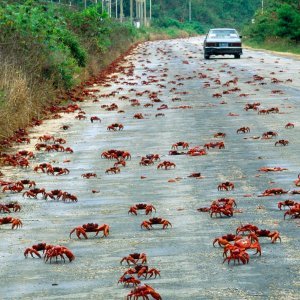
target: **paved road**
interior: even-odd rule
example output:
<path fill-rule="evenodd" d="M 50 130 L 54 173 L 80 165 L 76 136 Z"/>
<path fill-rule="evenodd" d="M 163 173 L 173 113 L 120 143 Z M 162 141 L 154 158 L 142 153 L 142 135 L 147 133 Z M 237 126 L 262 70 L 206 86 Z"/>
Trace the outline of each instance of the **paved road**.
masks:
<path fill-rule="evenodd" d="M 0 251 L 1 299 L 124 299 L 130 289 L 123 288 L 117 281 L 127 268 L 119 263 L 122 257 L 134 252 L 146 252 L 150 266 L 161 270 L 161 277 L 144 281 L 154 287 L 164 299 L 290 299 L 299 299 L 300 286 L 299 273 L 299 220 L 283 220 L 283 211 L 277 210 L 277 202 L 287 199 L 299 200 L 299 196 L 286 195 L 270 197 L 257 197 L 266 189 L 278 187 L 288 190 L 296 189 L 293 183 L 300 171 L 299 148 L 299 107 L 300 62 L 294 59 L 246 50 L 240 60 L 224 57 L 203 61 L 202 37 L 169 41 L 149 42 L 137 47 L 124 63 L 125 72 L 112 75 L 111 86 L 94 86 L 101 91 L 95 94 L 101 102 L 86 101 L 80 105 L 88 118 L 80 121 L 74 118 L 76 114 L 63 115 L 62 119 L 44 121 L 43 125 L 32 129 L 32 144 L 13 149 L 33 149 L 37 137 L 46 133 L 67 139 L 67 145 L 74 149 L 74 154 L 36 152 L 32 166 L 44 162 L 70 169 L 70 175 L 54 176 L 33 172 L 32 167 L 28 170 L 4 168 L 5 180 L 32 179 L 47 190 L 62 189 L 78 196 L 78 203 L 65 203 L 41 200 L 23 199 L 20 194 L 3 194 L 1 201 L 18 200 L 23 206 L 23 210 L 13 215 L 22 219 L 24 227 L 12 232 L 7 225 L 0 227 Z M 234 231 L 241 224 L 251 223 L 262 228 L 281 232 L 282 243 L 271 244 L 269 239 L 261 237 L 262 257 L 256 257 L 251 251 L 249 265 L 222 264 L 222 249 L 211 246 L 214 238 Z M 61 244 L 70 248 L 77 258 L 71 263 L 46 264 L 40 259 L 24 259 L 23 252 L 25 248 L 42 241 L 52 244 Z M 155 215 L 168 219 L 174 226 L 168 230 L 141 230 L 140 223 L 149 218 L 144 215 L 133 216 L 126 214 L 131 205 L 142 202 L 151 203 L 158 209 Z M 209 206 L 212 201 L 221 197 L 234 197 L 241 212 L 230 218 L 210 218 L 209 214 L 197 212 L 196 208 Z M 221 140 L 225 141 L 225 150 L 211 149 L 206 156 L 192 157 L 184 155 L 168 156 L 171 145 L 179 141 L 187 141 L 191 147 Z M 88 222 L 106 223 L 111 226 L 110 237 L 101 239 L 91 238 L 87 240 L 69 239 L 69 233 L 72 228 Z M 133 157 L 118 175 L 107 175 L 104 171 L 114 163 L 100 158 L 100 154 L 109 149 L 119 149 L 129 151 Z M 162 160 L 171 160 L 177 167 L 171 170 L 157 170 L 155 166 L 139 166 L 140 158 L 150 153 L 159 153 Z M 280 113 L 263 115 L 251 110 L 244 111 L 245 103 L 261 102 L 260 110 L 278 106 Z M 227 192 L 217 190 L 218 184 L 225 181 L 234 181 L 235 190 Z M 155 92 L 162 103 L 153 103 L 155 107 L 143 107 L 150 102 L 149 93 L 135 94 L 147 91 Z M 278 166 L 289 169 L 282 172 L 260 173 L 257 169 Z M 116 103 L 124 113 L 104 110 L 100 105 Z M 124 124 L 124 131 L 107 131 L 105 127 L 116 122 Z M 268 140 L 260 139 L 263 133 L 270 130 L 278 132 L 278 136 Z M 131 106 L 129 100 L 120 100 L 121 95 L 138 100 L 142 106 Z M 81 173 L 97 172 L 98 178 L 83 179 Z M 287 139 L 290 145 L 274 147 L 274 142 L 280 139 Z M 236 130 L 243 126 L 250 127 L 250 133 L 237 134 Z M 202 172 L 203 179 L 187 178 L 192 172 Z M 90 123 L 89 118 L 96 115 L 102 119 L 101 123 Z M 105 98 L 99 96 L 119 89 L 119 94 Z M 212 138 L 217 131 L 226 133 L 225 139 Z M 293 122 L 296 128 L 284 129 L 287 122 Z M 236 87 L 241 90 L 226 94 L 222 92 Z M 145 118 L 140 120 L 132 117 L 141 112 Z M 238 84 L 222 85 L 236 78 Z M 65 131 L 59 128 L 63 125 L 70 125 L 70 129 Z M 264 77 L 261 81 L 255 81 L 253 75 Z M 163 104 L 168 105 L 168 109 L 156 110 Z M 278 83 L 271 83 L 272 78 L 279 79 Z M 221 98 L 212 97 L 218 93 L 222 94 Z M 176 183 L 168 181 L 177 177 Z M 155 117 L 158 112 L 165 115 Z M 133 77 L 128 71 L 133 69 Z M 178 106 L 191 106 L 184 109 Z"/>

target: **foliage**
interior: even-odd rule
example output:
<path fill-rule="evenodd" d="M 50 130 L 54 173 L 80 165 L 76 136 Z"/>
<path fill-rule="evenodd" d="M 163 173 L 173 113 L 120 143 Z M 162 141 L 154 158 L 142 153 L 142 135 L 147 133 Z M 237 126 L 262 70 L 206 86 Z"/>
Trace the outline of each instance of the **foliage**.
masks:
<path fill-rule="evenodd" d="M 300 1 L 291 0 L 287 1 L 273 0 L 269 0 L 263 14 L 261 11 L 257 11 L 254 24 L 250 25 L 245 28 L 244 33 L 248 38 L 250 42 L 255 43 L 265 43 L 269 41 L 273 45 L 275 40 L 281 40 L 287 43 L 298 43 L 300 40 L 300 13 L 299 9 Z M 281 44 L 281 42 L 274 44 Z"/>

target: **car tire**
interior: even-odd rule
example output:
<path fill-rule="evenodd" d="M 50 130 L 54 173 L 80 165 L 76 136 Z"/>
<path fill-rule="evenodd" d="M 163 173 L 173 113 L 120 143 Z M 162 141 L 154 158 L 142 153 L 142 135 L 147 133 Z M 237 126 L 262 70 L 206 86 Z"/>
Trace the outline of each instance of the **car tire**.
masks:
<path fill-rule="evenodd" d="M 240 59 L 240 54 L 236 54 L 234 55 L 235 59 Z"/>
<path fill-rule="evenodd" d="M 204 59 L 209 59 L 210 57 L 210 55 L 206 54 L 204 55 Z"/>

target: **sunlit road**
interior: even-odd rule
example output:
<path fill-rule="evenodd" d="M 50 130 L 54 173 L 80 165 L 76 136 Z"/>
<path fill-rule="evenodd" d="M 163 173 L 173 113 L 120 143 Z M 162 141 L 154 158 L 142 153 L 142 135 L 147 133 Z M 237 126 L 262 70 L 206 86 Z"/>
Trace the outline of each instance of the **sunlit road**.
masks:
<path fill-rule="evenodd" d="M 78 203 L 23 198 L 21 194 L 2 193 L 1 202 L 17 201 L 23 205 L 21 212 L 10 214 L 23 220 L 23 228 L 12 231 L 7 224 L 0 227 L 0 299 L 125 299 L 130 290 L 117 283 L 120 277 L 128 268 L 120 265 L 121 258 L 135 252 L 147 253 L 149 267 L 160 269 L 161 277 L 141 281 L 150 285 L 165 299 L 299 299 L 300 282 L 299 277 L 299 219 L 283 218 L 284 212 L 277 209 L 277 202 L 289 199 L 300 202 L 300 195 L 258 196 L 267 189 L 280 188 L 291 191 L 298 189 L 294 184 L 300 170 L 300 97 L 300 61 L 245 49 L 241 59 L 226 57 L 203 60 L 202 38 L 150 42 L 138 46 L 123 64 L 127 67 L 123 73 L 112 74 L 105 84 L 91 87 L 101 91 L 93 93 L 99 101 L 88 100 L 80 104 L 87 117 L 83 120 L 74 119 L 77 114 L 62 114 L 63 118 L 45 121 L 43 125 L 32 129 L 31 144 L 13 148 L 12 152 L 23 149 L 33 150 L 36 156 L 28 170 L 9 167 L 3 168 L 4 180 L 18 180 L 29 178 L 47 190 L 61 189 L 77 196 Z M 271 243 L 269 238 L 261 237 L 262 257 L 257 256 L 251 250 L 249 264 L 223 264 L 222 248 L 211 246 L 215 238 L 235 231 L 238 226 L 250 223 L 264 229 L 280 232 L 282 242 Z M 23 252 L 26 248 L 43 241 L 52 244 L 60 244 L 69 247 L 77 258 L 71 263 L 45 263 L 42 259 L 24 258 Z M 139 211 L 138 216 L 127 214 L 129 207 L 137 203 L 152 203 L 157 211 L 154 215 L 169 220 L 174 227 L 162 230 L 157 226 L 152 230 L 140 229 L 141 222 L 150 218 Z M 67 145 L 74 149 L 74 154 L 38 151 L 34 150 L 36 138 L 44 134 L 50 134 L 67 139 Z M 69 240 L 69 233 L 74 227 L 91 222 L 111 225 L 109 238 L 92 238 L 79 240 L 74 234 Z M 197 208 L 210 206 L 211 202 L 222 197 L 234 197 L 238 211 L 231 218 L 210 216 L 207 212 L 198 212 Z M 168 155 L 172 145 L 180 141 L 188 142 L 190 148 L 212 142 L 224 141 L 225 149 L 209 149 L 205 156 Z M 118 174 L 105 174 L 105 170 L 113 166 L 115 161 L 100 158 L 101 153 L 110 149 L 128 150 L 132 157 Z M 70 169 L 69 175 L 55 176 L 33 172 L 33 166 L 43 162 Z M 161 161 L 149 166 L 139 166 L 141 157 L 154 152 L 161 156 Z M 258 110 L 244 110 L 246 103 L 260 102 L 259 111 L 277 107 L 280 113 L 258 114 Z M 224 181 L 232 181 L 236 188 L 232 191 L 218 191 L 217 186 Z M 157 169 L 157 165 L 165 160 L 175 163 L 177 167 L 169 170 Z M 286 171 L 264 173 L 257 170 L 263 167 L 283 167 Z M 122 123 L 125 129 L 118 131 L 108 131 L 106 127 L 113 123 Z M 262 139 L 262 133 L 273 130 L 279 135 L 269 139 Z M 81 175 L 88 172 L 97 173 L 97 178 L 85 179 Z M 108 111 L 103 106 L 113 104 L 118 104 L 118 110 Z M 274 145 L 280 139 L 289 140 L 288 146 Z M 203 179 L 189 178 L 190 173 L 202 173 Z M 240 127 L 249 127 L 251 132 L 236 134 Z M 99 116 L 103 122 L 90 122 L 90 116 Z M 226 138 L 214 138 L 214 133 L 225 132 Z M 132 118 L 137 113 L 143 114 L 144 119 Z M 137 99 L 141 106 L 133 106 L 132 99 Z M 288 122 L 294 123 L 294 128 L 284 128 Z M 70 125 L 68 130 L 59 129 L 63 125 Z M 114 96 L 102 97 L 116 91 Z M 167 109 L 159 109 L 162 105 L 167 105 Z"/>

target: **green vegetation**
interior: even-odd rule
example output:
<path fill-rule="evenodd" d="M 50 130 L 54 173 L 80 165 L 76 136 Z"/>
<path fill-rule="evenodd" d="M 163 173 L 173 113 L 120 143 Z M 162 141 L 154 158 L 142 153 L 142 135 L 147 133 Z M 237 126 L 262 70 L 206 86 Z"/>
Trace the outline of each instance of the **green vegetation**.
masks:
<path fill-rule="evenodd" d="M 260 10 L 255 13 L 254 23 L 244 29 L 244 34 L 247 40 L 246 41 L 250 46 L 285 52 L 289 52 L 300 53 L 300 1 L 292 0 L 287 1 L 273 0 L 266 1 L 267 6 L 265 7 L 264 12 Z"/>

